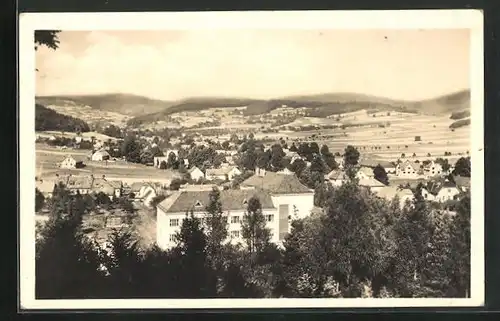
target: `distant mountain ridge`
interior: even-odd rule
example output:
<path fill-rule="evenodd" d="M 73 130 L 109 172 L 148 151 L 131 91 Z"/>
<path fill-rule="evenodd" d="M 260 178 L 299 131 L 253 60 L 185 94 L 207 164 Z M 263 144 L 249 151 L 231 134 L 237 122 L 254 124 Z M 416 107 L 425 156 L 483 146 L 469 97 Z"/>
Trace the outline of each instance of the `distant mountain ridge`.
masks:
<path fill-rule="evenodd" d="M 135 117 L 129 120 L 129 124 L 141 124 L 164 120 L 172 114 L 190 111 L 198 111 L 213 108 L 246 107 L 243 112 L 247 116 L 267 113 L 284 105 L 292 108 L 305 107 L 310 111 L 310 115 L 316 117 L 324 117 L 336 114 L 356 111 L 361 109 L 372 110 L 380 110 L 409 112 L 440 115 L 463 111 L 470 108 L 470 90 L 463 90 L 454 93 L 420 101 L 406 101 L 354 93 L 329 93 L 289 96 L 272 99 L 259 99 L 228 97 L 194 97 L 176 101 L 164 101 L 136 95 L 124 94 L 51 96 L 36 97 L 37 103 L 48 105 L 85 105 L 95 109 L 105 110 Z"/>
<path fill-rule="evenodd" d="M 94 109 L 98 109 L 122 114 L 132 116 L 137 116 L 150 113 L 157 112 L 176 104 L 176 102 L 165 101 L 161 100 L 153 99 L 143 96 L 128 94 L 113 93 L 111 94 L 89 95 L 72 95 L 50 96 L 39 96 L 35 98 L 36 102 L 45 106 L 52 105 L 58 105 L 62 106 L 67 105 L 78 105 L 89 106 Z"/>

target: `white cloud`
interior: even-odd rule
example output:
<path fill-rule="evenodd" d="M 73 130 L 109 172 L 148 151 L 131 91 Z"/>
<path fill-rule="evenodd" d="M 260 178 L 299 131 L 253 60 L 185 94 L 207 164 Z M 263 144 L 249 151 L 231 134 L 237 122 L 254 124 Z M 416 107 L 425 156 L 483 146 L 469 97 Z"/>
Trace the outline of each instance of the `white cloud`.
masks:
<path fill-rule="evenodd" d="M 242 30 L 238 31 L 185 31 L 173 41 L 158 42 L 134 41 L 125 32 L 121 35 L 98 31 L 79 33 L 78 37 L 84 36 L 89 45 L 81 52 L 76 53 L 71 44 L 79 40 L 68 31 L 61 38 L 61 47 L 54 52 L 42 47 L 37 53 L 37 66 L 39 70 L 36 94 L 93 93 L 116 92 L 133 93 L 163 99 L 177 99 L 189 96 L 241 96 L 266 97 L 317 92 L 358 92 L 400 98 L 420 98 L 468 87 L 468 43 L 467 38 L 460 34 L 450 37 L 440 35 L 416 36 L 408 37 L 403 33 L 391 35 L 389 41 L 384 41 L 379 35 L 341 32 L 320 34 L 312 31 L 287 32 Z"/>

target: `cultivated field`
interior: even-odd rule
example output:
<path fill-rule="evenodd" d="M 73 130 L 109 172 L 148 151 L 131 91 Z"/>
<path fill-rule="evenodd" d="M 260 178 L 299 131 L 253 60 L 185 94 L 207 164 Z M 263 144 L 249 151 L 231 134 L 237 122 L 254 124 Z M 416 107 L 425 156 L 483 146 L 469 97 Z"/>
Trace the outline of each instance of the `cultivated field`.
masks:
<path fill-rule="evenodd" d="M 330 129 L 302 132 L 280 132 L 277 136 L 284 136 L 291 140 L 307 141 L 314 140 L 321 144 L 327 144 L 332 152 L 342 152 L 347 144 L 355 145 L 365 153 L 371 153 L 382 159 L 395 160 L 403 153 L 409 158 L 414 153 L 419 157 L 423 157 L 430 153 L 432 157 L 437 156 L 443 156 L 445 152 L 452 152 L 451 158 L 457 158 L 461 155 L 465 155 L 470 148 L 470 125 L 452 130 L 448 127 L 453 121 L 447 116 L 408 115 L 400 116 L 372 117 L 358 113 L 355 121 L 360 123 L 377 122 L 390 122 L 389 126 L 384 128 L 376 126 L 348 127 L 344 129 Z M 335 138 L 313 139 L 309 138 L 313 134 L 320 135 L 335 135 Z M 415 136 L 420 136 L 421 141 L 415 141 Z"/>
<path fill-rule="evenodd" d="M 46 107 L 55 111 L 61 114 L 66 115 L 85 120 L 89 125 L 99 123 L 110 124 L 114 124 L 118 126 L 123 126 L 131 116 L 124 115 L 119 113 L 96 109 L 89 107 L 91 106 L 73 105 L 47 105 Z"/>
<path fill-rule="evenodd" d="M 36 136 L 43 138 L 48 138 L 52 136 L 70 138 L 74 138 L 78 136 L 77 133 L 71 132 L 49 131 L 37 131 Z M 87 140 L 91 140 L 92 136 L 93 137 L 97 140 L 103 141 L 107 141 L 109 140 L 114 141 L 118 140 L 117 138 L 105 135 L 100 133 L 94 132 L 84 132 L 80 134 L 80 136 Z"/>
<path fill-rule="evenodd" d="M 71 149 L 61 150 L 40 144 L 36 144 L 36 173 L 37 177 L 50 178 L 58 174 L 88 175 L 92 174 L 96 176 L 105 176 L 110 179 L 115 180 L 120 180 L 128 184 L 135 182 L 152 181 L 168 184 L 174 177 L 178 177 L 179 175 L 167 170 L 161 170 L 154 167 L 120 161 L 111 161 L 103 162 L 91 161 L 86 158 L 90 156 L 90 151 L 86 151 Z M 69 155 L 85 158 L 84 163 L 87 165 L 83 168 L 67 170 L 59 168 L 59 163 Z"/>

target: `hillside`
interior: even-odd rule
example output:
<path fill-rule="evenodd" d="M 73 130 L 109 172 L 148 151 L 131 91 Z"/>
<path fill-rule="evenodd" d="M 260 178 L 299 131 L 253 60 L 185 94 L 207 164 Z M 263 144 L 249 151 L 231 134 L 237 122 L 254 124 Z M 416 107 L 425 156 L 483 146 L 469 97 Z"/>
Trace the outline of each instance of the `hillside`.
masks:
<path fill-rule="evenodd" d="M 55 131 L 78 132 L 76 131 L 84 132 L 88 132 L 90 129 L 88 124 L 84 121 L 80 119 L 58 113 L 40 104 L 35 104 L 35 131 Z"/>
<path fill-rule="evenodd" d="M 258 100 L 235 98 L 207 98 L 201 97 L 184 100 L 161 111 L 142 115 L 129 120 L 128 125 L 146 124 L 152 122 L 165 120 L 169 116 L 179 112 L 198 111 L 210 108 L 239 107 L 247 106 L 242 113 L 247 116 L 261 115 L 283 106 L 291 108 L 306 108 L 310 117 L 327 117 L 332 115 L 353 112 L 361 110 L 366 110 L 370 112 L 381 111 L 394 111 L 435 115 L 449 115 L 453 112 L 458 112 L 466 110 L 470 107 L 470 93 L 467 89 L 459 92 L 431 99 L 419 101 L 410 101 L 396 100 L 380 97 L 351 93 L 331 93 L 284 97 L 268 100 Z"/>
<path fill-rule="evenodd" d="M 88 106 L 93 109 L 117 113 L 131 116 L 135 116 L 158 112 L 166 109 L 174 104 L 173 102 L 152 99 L 142 96 L 127 94 L 104 94 L 100 95 L 81 95 L 59 96 L 42 96 L 36 97 L 36 102 L 47 106 L 51 105 L 72 107 L 77 106 Z"/>
<path fill-rule="evenodd" d="M 259 100 L 240 98 L 195 97 L 183 100 L 176 104 L 168 107 L 161 111 L 142 115 L 133 118 L 128 121 L 128 125 L 134 125 L 164 120 L 170 115 L 177 113 L 199 111 L 211 108 L 224 108 L 245 107 L 260 102 Z"/>

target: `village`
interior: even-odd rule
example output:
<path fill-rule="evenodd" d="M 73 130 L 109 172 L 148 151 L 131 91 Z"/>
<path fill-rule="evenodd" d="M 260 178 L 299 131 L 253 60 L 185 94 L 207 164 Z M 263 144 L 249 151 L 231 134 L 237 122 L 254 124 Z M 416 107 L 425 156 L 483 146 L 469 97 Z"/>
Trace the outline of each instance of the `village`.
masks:
<path fill-rule="evenodd" d="M 345 170 L 343 154 L 329 152 L 326 144 L 320 151 L 317 142 L 292 142 L 291 147 L 283 140 L 273 143 L 258 141 L 253 134 L 241 138 L 235 134 L 216 137 L 190 136 L 184 135 L 170 140 L 169 145 L 179 149 L 159 149 L 160 139 L 153 137 L 141 137 L 144 151 L 151 151 L 148 161 L 138 164 L 128 161 L 126 156 L 116 157 L 116 153 L 125 142 L 77 136 L 70 140 L 74 145 L 52 148 L 58 162 L 52 166 L 53 170 L 43 173 L 36 178 L 36 188 L 46 200 L 51 198 L 55 185 L 62 184 L 73 194 L 88 195 L 106 195 L 110 200 L 127 199 L 137 211 L 132 221 L 126 211 L 100 211 L 98 215 L 88 215 L 88 220 L 101 220 L 100 224 L 92 223 L 95 228 L 88 229 L 91 236 L 104 241 L 113 229 L 128 227 L 140 232 L 138 235 L 146 247 L 156 244 L 165 250 L 175 245 L 174 236 L 179 230 L 183 219 L 188 211 L 194 211 L 195 216 L 203 220 L 210 193 L 214 188 L 220 189 L 224 212 L 228 217 L 230 242 L 241 242 L 240 223 L 250 197 L 257 196 L 262 203 L 272 241 L 279 245 L 290 231 L 292 221 L 322 210 L 315 202 L 315 191 L 319 185 L 340 186 L 349 179 Z M 380 197 L 388 200 L 399 199 L 401 206 L 414 199 L 415 188 L 420 184 L 420 193 L 427 202 L 445 204 L 455 201 L 470 189 L 470 178 L 456 174 L 455 165 L 442 158 L 436 159 L 402 155 L 393 161 L 377 160 L 367 153 L 360 155 L 356 167 L 356 178 L 360 186 Z M 306 172 L 314 166 L 316 156 L 320 157 L 323 164 L 319 176 L 304 178 Z M 46 144 L 62 138 L 55 133 L 44 138 L 37 137 L 39 144 Z M 91 149 L 83 153 L 77 147 L 81 144 L 91 144 Z M 47 215 L 41 210 L 36 214 L 39 221 L 47 220 Z M 250 146 L 256 150 L 250 151 Z"/>

